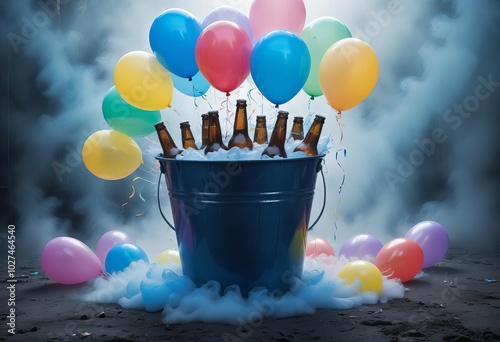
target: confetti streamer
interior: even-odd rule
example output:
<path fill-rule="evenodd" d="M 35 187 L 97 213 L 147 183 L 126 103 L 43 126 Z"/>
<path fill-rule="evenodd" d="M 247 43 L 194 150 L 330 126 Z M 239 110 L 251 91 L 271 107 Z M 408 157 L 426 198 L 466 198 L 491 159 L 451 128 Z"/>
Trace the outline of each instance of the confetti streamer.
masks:
<path fill-rule="evenodd" d="M 136 188 L 133 183 L 137 181 L 142 181 L 155 185 L 155 183 L 144 178 L 140 177 L 135 177 L 132 181 L 131 188 L 132 186 L 132 191 L 128 198 L 130 200 L 122 204 L 122 208 L 129 204 L 129 202 L 135 195 L 137 193 Z M 144 197 L 142 193 L 144 188 L 144 185 L 142 185 L 139 190 L 139 197 L 143 203 L 146 203 L 146 199 Z M 144 210 L 143 212 L 135 214 L 136 217 L 142 216 L 145 212 Z"/>
<path fill-rule="evenodd" d="M 337 204 L 334 210 L 335 217 L 334 226 L 335 227 L 334 234 L 334 241 L 336 241 L 338 229 L 337 223 L 339 216 L 338 212 L 338 208 L 340 205 L 342 197 L 341 196 L 342 190 L 345 182 L 346 176 L 345 170 L 342 166 L 339 160 L 339 151 L 345 159 L 347 152 L 345 148 L 342 148 L 342 143 L 344 134 L 342 129 L 345 125 L 340 121 L 341 117 L 341 113 L 339 110 L 336 117 L 336 119 L 340 132 L 339 147 L 335 154 L 335 158 L 338 165 L 342 171 L 342 178 L 341 183 L 339 187 L 338 194 L 338 199 Z"/>

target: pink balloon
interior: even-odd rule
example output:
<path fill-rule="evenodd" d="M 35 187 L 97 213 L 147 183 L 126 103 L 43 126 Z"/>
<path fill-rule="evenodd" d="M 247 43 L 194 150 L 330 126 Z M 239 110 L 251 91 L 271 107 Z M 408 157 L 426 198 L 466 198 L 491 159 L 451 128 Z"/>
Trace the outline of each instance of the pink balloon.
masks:
<path fill-rule="evenodd" d="M 306 245 L 305 255 L 308 256 L 317 257 L 321 255 L 322 254 L 324 254 L 328 256 L 334 256 L 335 254 L 334 250 L 329 243 L 324 240 L 320 238 L 315 238 L 311 239 L 308 239 Z"/>
<path fill-rule="evenodd" d="M 250 55 L 253 47 L 251 39 L 242 27 L 230 21 L 223 20 L 211 24 L 203 30 L 198 39 L 195 50 L 196 61 L 200 71 L 208 82 L 215 88 L 223 92 L 228 93 L 241 85 L 250 73 Z"/>
<path fill-rule="evenodd" d="M 84 243 L 76 239 L 69 237 L 57 237 L 48 242 L 44 248 L 41 255 L 41 265 L 43 270 L 49 278 L 58 283 L 65 284 L 78 284 L 92 279 L 98 276 L 101 272 L 101 263 L 95 253 Z"/>
<path fill-rule="evenodd" d="M 112 230 L 102 235 L 97 244 L 96 249 L 96 254 L 101 262 L 103 266 L 103 272 L 105 271 L 104 267 L 107 254 L 111 248 L 120 243 L 132 243 L 134 242 L 132 238 L 124 232 L 117 230 Z"/>
<path fill-rule="evenodd" d="M 249 20 L 247 16 L 243 12 L 236 8 L 229 6 L 219 6 L 210 12 L 201 24 L 203 29 L 213 23 L 218 21 L 225 20 L 233 22 L 237 24 L 243 28 L 247 33 L 253 41 L 253 35 L 250 26 Z"/>
<path fill-rule="evenodd" d="M 249 19 L 253 35 L 256 40 L 260 39 L 264 35 L 269 32 L 280 29 L 292 31 L 298 35 L 301 34 L 305 23 L 306 15 L 306 9 L 303 0 L 254 0 L 250 8 Z"/>

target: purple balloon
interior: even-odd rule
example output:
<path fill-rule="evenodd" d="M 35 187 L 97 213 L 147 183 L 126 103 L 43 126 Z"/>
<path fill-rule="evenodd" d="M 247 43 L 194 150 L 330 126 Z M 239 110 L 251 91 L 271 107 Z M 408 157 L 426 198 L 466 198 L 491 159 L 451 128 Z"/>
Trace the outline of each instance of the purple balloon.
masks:
<path fill-rule="evenodd" d="M 129 235 L 122 231 L 116 230 L 112 230 L 102 235 L 97 244 L 96 249 L 96 254 L 101 262 L 102 264 L 103 272 L 105 272 L 105 263 L 106 257 L 111 248 L 118 244 L 127 242 L 129 243 L 133 243 L 133 239 Z"/>
<path fill-rule="evenodd" d="M 202 24 L 202 28 L 204 29 L 211 24 L 218 21 L 225 20 L 235 23 L 243 28 L 247 32 L 253 43 L 254 41 L 253 36 L 248 18 L 243 12 L 236 8 L 228 6 L 220 6 L 211 11 L 203 21 Z"/>
<path fill-rule="evenodd" d="M 407 232 L 406 237 L 418 243 L 422 249 L 424 254 L 424 262 L 422 268 L 427 268 L 433 266 L 443 258 L 447 252 L 449 241 L 449 237 L 447 232 L 443 226 L 436 222 L 432 221 L 422 221 L 414 226 Z"/>
<path fill-rule="evenodd" d="M 383 246 L 382 242 L 374 236 L 369 234 L 360 234 L 353 236 L 344 242 L 339 252 L 339 255 L 343 255 L 347 258 L 355 257 L 360 259 L 364 259 L 375 258 L 378 253 Z"/>

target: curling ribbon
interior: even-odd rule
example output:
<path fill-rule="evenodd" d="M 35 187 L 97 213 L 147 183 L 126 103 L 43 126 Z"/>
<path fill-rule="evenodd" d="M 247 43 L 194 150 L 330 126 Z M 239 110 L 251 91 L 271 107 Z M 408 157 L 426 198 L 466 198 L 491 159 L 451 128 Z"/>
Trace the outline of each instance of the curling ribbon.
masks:
<path fill-rule="evenodd" d="M 129 196 L 129 200 L 133 198 L 135 196 L 136 192 L 136 187 L 134 186 L 134 182 L 138 181 L 136 180 L 141 180 L 149 183 L 155 185 L 155 183 L 141 177 L 135 177 L 132 181 L 132 186 L 131 184 L 132 189 L 132 193 Z M 140 187 L 139 194 L 139 198 L 145 203 L 146 203 L 146 199 L 143 197 L 142 192 L 144 188 L 144 185 Z M 141 216 L 146 212 L 144 211 L 141 213 L 135 214 L 135 216 Z M 129 202 L 128 201 L 122 204 L 122 208 L 127 205 L 128 205 Z"/>
<path fill-rule="evenodd" d="M 338 212 L 338 208 L 340 205 L 342 197 L 341 196 L 342 191 L 345 181 L 346 175 L 345 170 L 340 163 L 338 158 L 339 152 L 343 152 L 343 157 L 346 158 L 346 149 L 341 147 L 343 139 L 344 134 L 342 129 L 345 125 L 340 122 L 341 116 L 341 111 L 337 112 L 336 120 L 338 124 L 340 132 L 339 147 L 335 154 L 336 161 L 338 165 L 342 171 L 342 178 L 338 193 L 338 201 L 336 206 L 334 210 L 335 218 L 334 225 L 335 229 L 334 234 L 334 241 L 336 241 L 338 229 L 337 223 L 339 216 Z"/>

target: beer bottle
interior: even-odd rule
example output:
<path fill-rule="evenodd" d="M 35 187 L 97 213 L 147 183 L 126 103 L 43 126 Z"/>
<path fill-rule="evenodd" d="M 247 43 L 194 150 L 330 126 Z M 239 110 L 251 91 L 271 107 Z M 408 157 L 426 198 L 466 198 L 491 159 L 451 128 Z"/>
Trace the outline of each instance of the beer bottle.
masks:
<path fill-rule="evenodd" d="M 263 115 L 258 115 L 256 121 L 256 125 L 254 135 L 254 142 L 260 144 L 264 144 L 268 143 L 268 137 L 266 123 L 266 117 Z"/>
<path fill-rule="evenodd" d="M 177 158 L 175 157 L 183 151 L 177 148 L 175 143 L 163 122 L 158 122 L 155 126 L 158 136 L 163 152 L 163 158 Z"/>
<path fill-rule="evenodd" d="M 225 145 L 222 140 L 222 136 L 220 124 L 219 119 L 218 110 L 208 112 L 209 118 L 209 127 L 208 142 L 206 148 L 205 146 L 204 155 L 210 152 L 214 152 L 220 149 L 228 150 L 228 149 Z"/>
<path fill-rule="evenodd" d="M 194 137 L 190 128 L 190 125 L 188 121 L 180 123 L 181 134 L 182 140 L 182 145 L 184 149 L 191 148 L 197 149 L 197 146 L 196 146 Z"/>
<path fill-rule="evenodd" d="M 320 137 L 324 122 L 325 122 L 325 117 L 316 115 L 315 119 L 308 132 L 305 138 L 293 151 L 300 151 L 305 152 L 307 156 L 318 155 L 317 145 Z"/>
<path fill-rule="evenodd" d="M 265 150 L 262 153 L 262 155 L 266 155 L 272 158 L 277 155 L 283 158 L 287 158 L 286 152 L 284 146 L 285 144 L 288 114 L 288 112 L 280 110 L 278 113 L 277 119 L 275 125 L 273 129 L 269 143 Z"/>
<path fill-rule="evenodd" d="M 202 145 L 200 148 L 200 149 L 204 149 L 206 146 L 208 142 L 209 120 L 208 114 L 203 114 L 201 115 L 202 119 Z"/>
<path fill-rule="evenodd" d="M 242 99 L 237 99 L 237 106 L 233 128 L 233 134 L 228 143 L 228 148 L 230 149 L 235 146 L 241 149 L 246 148 L 250 150 L 254 149 L 252 141 L 249 136 L 248 132 L 247 109 L 246 110 L 247 105 L 246 100 Z"/>
<path fill-rule="evenodd" d="M 298 116 L 294 118 L 293 124 L 290 135 L 293 140 L 303 140 L 304 138 L 303 125 L 303 117 Z"/>

